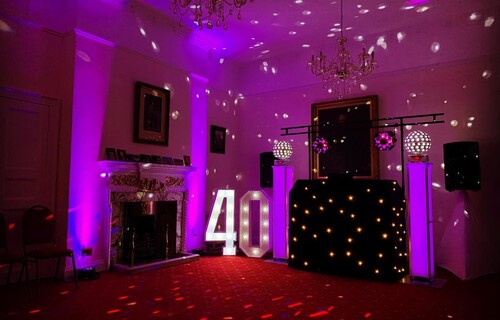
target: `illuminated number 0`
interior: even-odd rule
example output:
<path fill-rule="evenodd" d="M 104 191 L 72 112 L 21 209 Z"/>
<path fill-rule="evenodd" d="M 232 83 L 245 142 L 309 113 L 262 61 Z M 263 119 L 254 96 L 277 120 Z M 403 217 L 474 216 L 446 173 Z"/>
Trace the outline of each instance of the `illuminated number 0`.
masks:
<path fill-rule="evenodd" d="M 256 257 L 260 258 L 270 249 L 269 234 L 269 201 L 266 195 L 260 191 L 248 191 L 240 200 L 240 249 L 249 257 Z M 251 246 L 250 241 L 250 233 L 251 228 L 250 223 L 250 202 L 251 200 L 260 202 L 259 218 L 260 222 L 259 227 L 259 246 Z"/>
<path fill-rule="evenodd" d="M 236 237 L 236 233 L 234 230 L 234 202 L 235 194 L 234 190 L 218 190 L 216 198 L 210 217 L 205 237 L 207 241 L 225 241 L 225 245 L 223 249 L 223 255 L 236 255 L 236 248 L 234 244 Z M 226 198 L 226 228 L 225 232 L 216 232 L 216 227 L 219 216 L 220 215 L 224 198 Z"/>

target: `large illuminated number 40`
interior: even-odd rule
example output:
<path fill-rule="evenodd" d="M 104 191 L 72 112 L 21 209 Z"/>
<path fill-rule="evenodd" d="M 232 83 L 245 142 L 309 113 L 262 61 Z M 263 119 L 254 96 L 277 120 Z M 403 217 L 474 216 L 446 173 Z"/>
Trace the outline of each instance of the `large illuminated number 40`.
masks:
<path fill-rule="evenodd" d="M 236 237 L 236 233 L 234 230 L 234 202 L 235 194 L 234 190 L 218 190 L 216 198 L 210 217 L 205 237 L 206 241 L 225 241 L 225 245 L 223 249 L 223 255 L 236 255 L 236 248 L 234 244 Z M 216 232 L 216 227 L 219 216 L 220 215 L 224 198 L 226 198 L 226 228 L 225 232 Z"/>

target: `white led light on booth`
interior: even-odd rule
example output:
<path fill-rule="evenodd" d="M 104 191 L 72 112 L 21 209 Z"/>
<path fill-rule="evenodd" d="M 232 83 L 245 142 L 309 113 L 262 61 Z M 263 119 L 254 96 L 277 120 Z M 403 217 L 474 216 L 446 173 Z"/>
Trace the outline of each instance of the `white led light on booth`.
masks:
<path fill-rule="evenodd" d="M 262 191 L 248 191 L 240 200 L 240 235 L 239 248 L 249 257 L 254 257 L 261 258 L 270 249 L 269 236 L 269 199 Z M 260 224 L 259 225 L 259 246 L 251 246 L 250 243 L 250 236 L 249 236 L 251 228 L 250 211 L 250 201 L 258 200 L 260 204 L 259 217 Z"/>
<path fill-rule="evenodd" d="M 236 255 L 236 248 L 234 245 L 236 238 L 236 233 L 234 230 L 234 206 L 235 190 L 218 190 L 216 198 L 209 220 L 206 232 L 205 239 L 207 241 L 225 241 L 225 245 L 223 249 L 223 255 Z M 226 198 L 226 228 L 225 232 L 216 232 L 216 227 L 219 216 L 221 214 L 223 201 Z"/>

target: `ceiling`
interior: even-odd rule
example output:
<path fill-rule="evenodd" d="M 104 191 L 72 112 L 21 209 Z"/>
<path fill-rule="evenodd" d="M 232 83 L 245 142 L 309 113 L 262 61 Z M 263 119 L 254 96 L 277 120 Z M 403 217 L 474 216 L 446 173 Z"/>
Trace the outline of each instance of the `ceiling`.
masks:
<path fill-rule="evenodd" d="M 341 5 L 340 0 L 255 0 L 246 4 L 241 10 L 241 21 L 234 15 L 229 18 L 227 31 L 220 27 L 209 29 L 204 26 L 202 31 L 192 20 L 192 14 L 188 13 L 180 21 L 180 16 L 175 16 L 168 7 L 171 0 L 137 0 L 158 11 L 177 24 L 181 21 L 181 27 L 191 33 L 195 33 L 211 46 L 211 50 L 217 50 L 218 56 L 240 62 L 291 54 L 300 50 L 333 52 L 336 45 L 335 39 L 340 35 Z M 359 46 L 376 47 L 378 40 L 389 33 L 396 34 L 400 31 L 403 36 L 407 29 L 423 25 L 454 24 L 459 27 L 472 23 L 484 23 L 489 16 L 499 8 L 500 1 L 494 0 L 344 0 L 343 9 L 344 17 L 343 21 L 344 31 L 349 43 L 360 41 Z"/>

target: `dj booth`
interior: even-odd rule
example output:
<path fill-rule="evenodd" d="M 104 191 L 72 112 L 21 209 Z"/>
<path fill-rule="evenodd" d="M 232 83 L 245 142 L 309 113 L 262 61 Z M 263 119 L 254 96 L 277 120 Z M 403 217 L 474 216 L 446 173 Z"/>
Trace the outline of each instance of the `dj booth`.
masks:
<path fill-rule="evenodd" d="M 366 278 L 387 281 L 398 281 L 408 273 L 408 258 L 406 245 L 405 204 L 404 191 L 395 180 L 368 180 L 341 178 L 336 179 L 320 180 L 298 180 L 290 191 L 289 198 L 289 267 L 304 270 L 361 278 Z"/>

